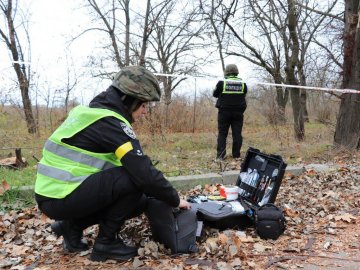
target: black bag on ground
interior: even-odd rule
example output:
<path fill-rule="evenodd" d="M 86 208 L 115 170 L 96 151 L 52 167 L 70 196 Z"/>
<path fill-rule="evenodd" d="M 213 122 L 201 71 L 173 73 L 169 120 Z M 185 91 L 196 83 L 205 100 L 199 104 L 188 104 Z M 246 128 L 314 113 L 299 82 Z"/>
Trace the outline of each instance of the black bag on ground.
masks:
<path fill-rule="evenodd" d="M 273 204 L 269 203 L 262 206 L 258 208 L 255 214 L 255 226 L 257 234 L 263 239 L 271 239 L 275 240 L 284 232 L 286 225 L 285 226 L 286 221 L 282 210 Z"/>
<path fill-rule="evenodd" d="M 172 251 L 172 254 L 187 253 L 194 253 L 198 251 L 198 248 L 196 242 L 197 218 L 196 213 L 191 210 L 176 210 L 164 202 L 156 199 L 150 198 L 148 204 L 147 209 L 145 212 L 149 220 L 150 226 L 154 240 L 155 240 L 163 244 Z"/>

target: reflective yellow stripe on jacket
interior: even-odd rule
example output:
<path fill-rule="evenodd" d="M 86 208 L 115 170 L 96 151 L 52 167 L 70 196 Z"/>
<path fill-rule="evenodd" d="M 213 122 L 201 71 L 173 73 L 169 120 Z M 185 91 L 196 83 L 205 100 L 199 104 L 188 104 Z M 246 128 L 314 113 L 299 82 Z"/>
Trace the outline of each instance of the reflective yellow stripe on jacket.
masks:
<path fill-rule="evenodd" d="M 122 165 L 119 159 L 114 153 L 96 153 L 75 147 L 62 142 L 63 138 L 69 138 L 76 134 L 96 121 L 104 117 L 111 116 L 116 117 L 127 125 L 131 127 L 128 121 L 120 115 L 110 110 L 94 108 L 90 108 L 83 106 L 78 106 L 72 110 L 66 120 L 50 137 L 45 144 L 43 151 L 43 157 L 39 163 L 35 188 L 36 193 L 47 197 L 56 198 L 64 198 L 79 186 L 88 176 L 106 169 Z"/>

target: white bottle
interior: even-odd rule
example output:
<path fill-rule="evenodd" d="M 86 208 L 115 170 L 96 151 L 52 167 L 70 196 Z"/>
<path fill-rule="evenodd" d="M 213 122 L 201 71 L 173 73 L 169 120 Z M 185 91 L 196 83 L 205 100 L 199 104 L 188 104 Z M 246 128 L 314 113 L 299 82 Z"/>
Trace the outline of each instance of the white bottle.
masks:
<path fill-rule="evenodd" d="M 269 201 L 272 190 L 274 186 L 275 182 L 272 182 L 268 188 L 266 190 L 264 195 L 262 199 L 258 204 L 260 205 L 258 206 L 261 206 L 265 204 Z"/>

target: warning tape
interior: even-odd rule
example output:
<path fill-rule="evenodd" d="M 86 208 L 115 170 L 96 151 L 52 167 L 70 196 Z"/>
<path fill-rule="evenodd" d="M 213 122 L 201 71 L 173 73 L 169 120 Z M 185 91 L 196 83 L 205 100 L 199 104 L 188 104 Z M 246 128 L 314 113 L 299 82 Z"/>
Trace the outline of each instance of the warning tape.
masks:
<path fill-rule="evenodd" d="M 270 86 L 276 86 L 290 88 L 304 89 L 329 92 L 351 93 L 356 94 L 360 94 L 360 90 L 351 89 L 347 89 L 327 88 L 319 87 L 307 86 L 295 85 L 283 84 L 269 83 L 254 81 L 256 82 L 250 81 L 251 84 L 261 85 Z M 154 73 L 157 76 L 173 77 L 184 78 L 193 78 L 216 80 L 220 80 L 227 81 L 220 77 L 198 76 L 178 75 L 170 74 Z"/>
<path fill-rule="evenodd" d="M 321 87 L 307 86 L 295 85 L 283 84 L 269 83 L 254 81 L 256 82 L 250 81 L 249 80 L 248 84 L 252 84 L 269 86 L 273 86 L 289 88 L 302 89 L 313 90 L 317 91 L 332 92 L 347 93 L 356 94 L 360 94 L 360 90 L 350 89 L 327 88 Z M 204 79 L 211 80 L 225 80 L 221 77 L 211 76 L 201 76 L 179 75 L 173 74 L 153 73 L 157 76 L 169 77 L 184 78 Z M 20 63 L 25 64 L 30 66 L 31 62 L 11 61 L 13 63 Z"/>

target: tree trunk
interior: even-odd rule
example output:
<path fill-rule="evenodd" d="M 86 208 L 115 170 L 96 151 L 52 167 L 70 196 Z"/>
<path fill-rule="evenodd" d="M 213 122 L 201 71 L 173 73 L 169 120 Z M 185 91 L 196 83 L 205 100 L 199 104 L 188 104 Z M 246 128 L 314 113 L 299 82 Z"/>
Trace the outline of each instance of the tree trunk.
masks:
<path fill-rule="evenodd" d="M 28 133 L 33 134 L 34 134 L 37 132 L 37 128 L 35 120 L 33 116 L 32 107 L 31 102 L 29 96 L 29 89 L 28 85 L 21 87 L 21 91 L 23 104 L 25 117 L 27 125 L 28 131 Z"/>
<path fill-rule="evenodd" d="M 349 149 L 360 149 L 360 94 L 344 94 L 342 97 L 337 123 L 336 129 L 334 137 L 334 144 L 343 146 Z"/>
<path fill-rule="evenodd" d="M 163 81 L 164 93 L 164 101 L 166 109 L 165 118 L 165 122 L 164 125 L 166 129 L 168 127 L 169 117 L 169 106 L 171 102 L 171 85 L 172 87 L 171 78 L 169 77 L 164 77 Z"/>
<path fill-rule="evenodd" d="M 298 34 L 296 28 L 298 22 L 298 18 L 296 15 L 296 11 L 295 4 L 294 0 L 288 0 L 288 7 L 289 11 L 288 16 L 288 27 L 290 35 L 290 38 L 292 42 L 291 47 L 291 56 L 286 68 L 287 83 L 293 85 L 299 85 L 298 81 L 296 77 L 296 71 L 295 69 L 298 65 L 299 61 L 298 57 L 299 53 L 299 45 Z M 295 139 L 302 142 L 305 138 L 305 126 L 304 128 L 303 106 L 301 102 L 300 89 L 296 88 L 290 90 L 294 121 L 294 125 Z"/>
<path fill-rule="evenodd" d="M 291 95 L 292 109 L 293 109 L 294 127 L 295 139 L 299 141 L 303 141 L 305 136 L 304 120 L 303 115 L 303 109 L 301 102 L 300 89 L 294 89 L 296 88 L 292 89 L 290 95 Z"/>
<path fill-rule="evenodd" d="M 144 29 L 143 33 L 141 50 L 139 60 L 139 65 L 141 66 L 145 66 L 145 58 L 147 46 L 148 39 L 151 32 L 151 30 L 149 26 L 150 7 L 150 0 L 148 0 L 147 3 L 146 13 L 145 16 Z"/>
<path fill-rule="evenodd" d="M 345 0 L 345 13 L 344 48 L 344 70 L 343 87 L 360 90 L 360 27 L 359 22 L 360 4 L 360 0 Z M 334 138 L 334 144 L 342 146 L 351 149 L 360 149 L 360 91 L 359 94 L 343 94 L 340 106 Z"/>
<path fill-rule="evenodd" d="M 285 89 L 286 90 L 281 89 L 283 88 L 278 86 L 276 88 L 276 92 L 277 110 L 277 119 L 278 119 L 280 123 L 286 123 L 286 117 L 285 113 L 286 105 L 288 100 L 289 94 L 289 90 Z"/>
<path fill-rule="evenodd" d="M 125 0 L 124 3 L 125 21 L 125 27 L 126 31 L 125 36 L 125 66 L 129 66 L 130 64 L 130 23 L 129 6 L 130 0 Z"/>
<path fill-rule="evenodd" d="M 303 115 L 304 119 L 305 122 L 309 122 L 309 117 L 307 107 L 307 97 L 306 90 L 300 90 L 300 100 L 303 111 Z M 303 85 L 305 85 L 304 83 Z"/>
<path fill-rule="evenodd" d="M 4 14 L 6 18 L 7 27 L 8 33 L 7 33 L 0 29 L 0 37 L 2 37 L 7 47 L 11 53 L 12 59 L 15 63 L 13 65 L 14 70 L 16 74 L 21 94 L 26 123 L 27 125 L 28 131 L 30 134 L 34 134 L 37 132 L 37 128 L 35 120 L 33 115 L 31 101 L 29 97 L 30 73 L 30 67 L 27 74 L 26 66 L 22 63 L 21 65 L 19 62 L 24 62 L 24 56 L 22 47 L 19 42 L 17 30 L 14 25 L 14 22 L 17 10 L 13 11 L 13 2 L 9 0 L 7 6 L 3 5 L 1 10 Z M 17 7 L 17 1 L 14 6 Z M 29 30 L 25 29 L 26 33 Z"/>

